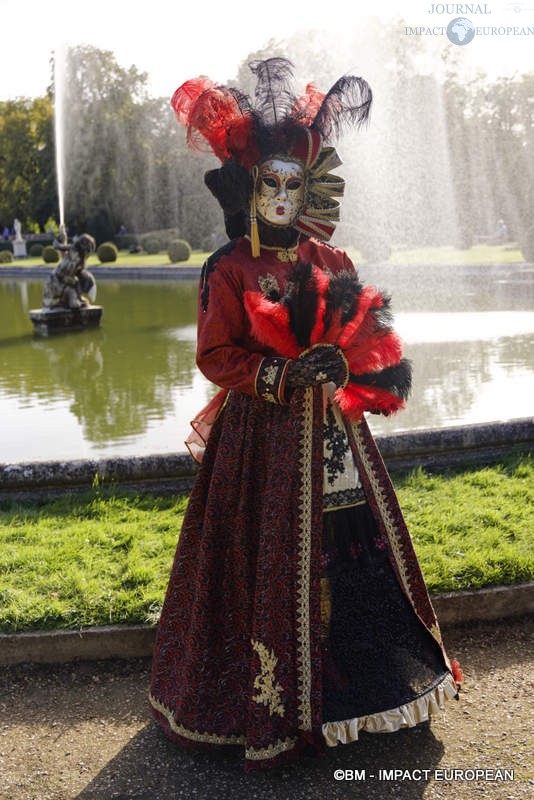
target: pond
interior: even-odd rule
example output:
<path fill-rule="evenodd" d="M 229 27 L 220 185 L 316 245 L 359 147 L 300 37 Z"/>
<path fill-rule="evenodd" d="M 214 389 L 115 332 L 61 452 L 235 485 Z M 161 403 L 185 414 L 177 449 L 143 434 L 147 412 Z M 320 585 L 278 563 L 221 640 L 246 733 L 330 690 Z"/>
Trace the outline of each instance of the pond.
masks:
<path fill-rule="evenodd" d="M 216 391 L 195 367 L 196 309 L 196 282 L 100 279 L 97 301 L 105 308 L 101 329 L 46 339 L 34 338 L 27 311 L 40 306 L 42 280 L 0 278 L 0 418 L 2 462 L 99 457 L 183 451 L 190 421 Z M 371 429 L 378 433 L 517 418 L 532 415 L 534 388 L 534 267 L 527 265 L 498 266 L 406 267 L 361 268 L 361 278 L 391 293 L 397 329 L 405 341 L 405 353 L 414 363 L 414 390 L 406 410 L 389 419 L 370 416 Z"/>

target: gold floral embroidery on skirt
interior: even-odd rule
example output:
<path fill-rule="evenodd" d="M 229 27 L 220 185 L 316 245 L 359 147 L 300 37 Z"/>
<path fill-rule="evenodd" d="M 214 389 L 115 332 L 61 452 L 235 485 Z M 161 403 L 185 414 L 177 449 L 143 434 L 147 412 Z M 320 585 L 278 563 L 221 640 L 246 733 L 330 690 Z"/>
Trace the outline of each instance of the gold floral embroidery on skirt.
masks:
<path fill-rule="evenodd" d="M 285 713 L 285 708 L 281 700 L 280 694 L 284 688 L 276 681 L 275 674 L 275 670 L 278 660 L 275 655 L 273 650 L 269 651 L 264 644 L 258 641 L 251 640 L 253 648 L 258 654 L 260 661 L 260 673 L 256 677 L 254 681 L 254 688 L 259 690 L 259 693 L 253 696 L 253 700 L 268 707 L 270 716 L 277 714 L 282 717 Z"/>

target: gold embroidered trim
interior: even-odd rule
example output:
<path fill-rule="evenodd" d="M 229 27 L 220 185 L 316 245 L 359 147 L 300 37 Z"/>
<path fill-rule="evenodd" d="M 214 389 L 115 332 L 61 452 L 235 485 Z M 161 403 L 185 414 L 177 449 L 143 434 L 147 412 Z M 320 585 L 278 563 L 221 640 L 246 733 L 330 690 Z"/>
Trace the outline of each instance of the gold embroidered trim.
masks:
<path fill-rule="evenodd" d="M 156 710 L 166 717 L 173 731 L 183 737 L 198 742 L 212 744 L 240 745 L 245 743 L 245 737 L 240 735 L 224 736 L 196 731 L 192 731 L 176 723 L 171 710 L 166 707 L 149 694 L 149 702 Z M 283 740 L 279 740 L 266 748 L 245 748 L 245 757 L 252 760 L 259 760 L 271 758 L 282 752 L 291 749 L 296 743 L 296 739 L 291 738 L 287 738 Z"/>
<path fill-rule="evenodd" d="M 400 540 L 396 526 L 389 510 L 386 498 L 378 480 L 360 432 L 360 423 L 356 422 L 351 425 L 355 442 L 369 478 L 371 485 L 386 531 L 405 591 L 415 612 L 418 617 L 415 600 L 411 592 L 401 553 Z M 434 638 L 440 643 L 442 642 L 439 626 L 436 620 L 430 631 Z"/>
<path fill-rule="evenodd" d="M 304 390 L 302 431 L 299 463 L 301 482 L 299 508 L 299 558 L 297 584 L 297 651 L 299 687 L 299 716 L 300 728 L 304 730 L 312 730 L 311 713 L 311 657 L 309 608 L 310 592 L 312 496 L 311 470 L 312 462 L 313 412 L 313 389 L 309 387 Z"/>
<path fill-rule="evenodd" d="M 259 760 L 272 758 L 280 753 L 291 749 L 296 743 L 296 739 L 290 738 L 286 738 L 285 740 L 280 740 L 274 744 L 262 749 L 247 748 L 245 751 L 246 758 L 253 760 Z"/>
<path fill-rule="evenodd" d="M 397 534 L 396 525 L 388 507 L 384 492 L 379 482 L 372 463 L 367 452 L 363 439 L 360 432 L 360 424 L 357 422 L 351 425 L 352 430 L 359 454 L 363 462 L 380 512 L 393 553 L 396 562 L 398 566 L 401 579 L 407 595 L 415 610 L 415 602 L 410 589 L 401 554 L 399 538 Z"/>
<path fill-rule="evenodd" d="M 179 735 L 193 741 L 212 744 L 225 744 L 232 745 L 245 743 L 245 737 L 238 735 L 223 736 L 216 734 L 204 733 L 187 729 L 175 721 L 172 711 L 165 706 L 149 693 L 149 701 L 151 705 L 167 719 L 172 730 Z"/>
<path fill-rule="evenodd" d="M 254 688 L 261 691 L 252 697 L 253 701 L 268 707 L 270 716 L 277 714 L 283 718 L 286 709 L 281 701 L 280 693 L 283 692 L 283 688 L 280 684 L 276 682 L 275 673 L 275 669 L 278 662 L 273 649 L 269 651 L 263 643 L 255 640 L 251 640 L 252 646 L 258 655 L 260 660 L 260 674 L 255 677 L 254 684 Z"/>

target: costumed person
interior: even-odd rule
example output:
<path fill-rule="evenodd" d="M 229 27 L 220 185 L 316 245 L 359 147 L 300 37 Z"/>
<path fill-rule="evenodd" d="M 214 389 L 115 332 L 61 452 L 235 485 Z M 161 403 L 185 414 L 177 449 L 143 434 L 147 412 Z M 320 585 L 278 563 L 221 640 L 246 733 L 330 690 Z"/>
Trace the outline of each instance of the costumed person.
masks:
<path fill-rule="evenodd" d="M 188 444 L 201 465 L 191 493 L 162 610 L 153 657 L 150 700 L 154 715 L 169 737 L 184 746 L 239 746 L 250 769 L 285 763 L 303 753 L 357 740 L 360 731 L 385 732 L 418 724 L 458 693 L 461 676 L 458 664 L 447 659 L 432 605 L 389 477 L 363 415 L 367 411 L 389 415 L 404 406 L 412 375 L 393 328 L 388 298 L 372 286 L 363 286 L 347 254 L 325 243 L 333 233 L 345 182 L 330 171 L 342 163 L 332 145 L 344 123 L 360 126 L 368 117 L 373 95 L 362 77 L 342 76 L 325 95 L 310 84 L 301 98 L 291 92 L 292 64 L 277 57 L 249 65 L 258 80 L 254 98 L 202 78 L 186 82 L 174 93 L 172 105 L 194 148 L 205 143 L 223 164 L 205 175 L 206 184 L 222 205 L 230 241 L 204 263 L 199 290 L 197 363 L 203 374 L 222 389 L 197 418 Z"/>
<path fill-rule="evenodd" d="M 85 267 L 88 256 L 97 249 L 94 238 L 88 234 L 82 234 L 69 246 L 66 231 L 62 225 L 58 237 L 54 242 L 54 247 L 64 253 L 60 262 L 51 274 L 43 289 L 42 308 L 66 308 L 74 310 L 86 307 L 96 299 L 96 281 L 93 275 Z"/>

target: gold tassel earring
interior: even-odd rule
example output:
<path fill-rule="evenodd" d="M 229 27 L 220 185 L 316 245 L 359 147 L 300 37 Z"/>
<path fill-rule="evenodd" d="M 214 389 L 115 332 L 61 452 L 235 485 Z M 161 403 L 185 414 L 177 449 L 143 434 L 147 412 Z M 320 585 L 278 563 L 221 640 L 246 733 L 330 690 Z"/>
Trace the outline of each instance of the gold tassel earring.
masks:
<path fill-rule="evenodd" d="M 258 167 L 254 166 L 252 171 L 253 183 L 253 187 L 250 208 L 250 236 L 252 257 L 257 258 L 260 254 L 260 243 L 257 220 L 256 209 L 256 186 L 258 175 Z"/>

